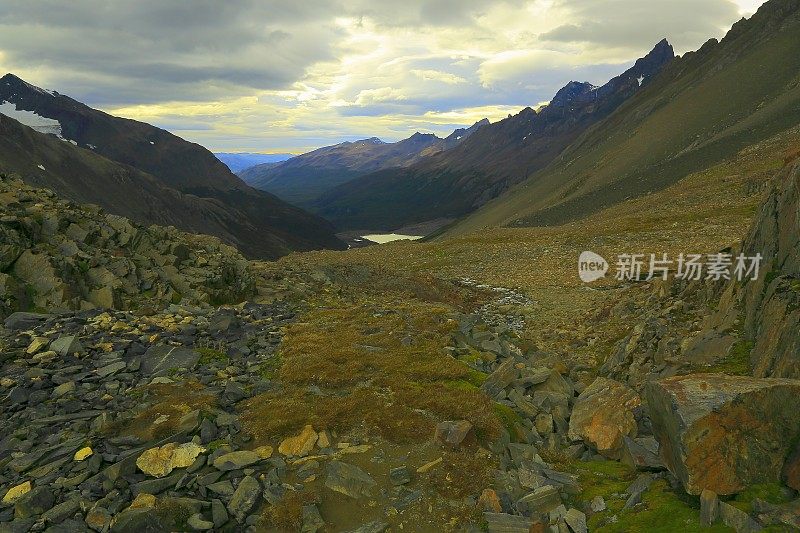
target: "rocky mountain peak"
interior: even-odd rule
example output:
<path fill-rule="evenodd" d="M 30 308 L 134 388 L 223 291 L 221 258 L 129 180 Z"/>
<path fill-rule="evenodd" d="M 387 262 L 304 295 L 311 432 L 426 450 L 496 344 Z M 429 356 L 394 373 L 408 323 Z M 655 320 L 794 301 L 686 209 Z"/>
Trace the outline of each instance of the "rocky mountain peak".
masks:
<path fill-rule="evenodd" d="M 564 107 L 588 94 L 596 87 L 590 83 L 586 82 L 571 81 L 560 90 L 559 90 L 550 102 L 550 106 L 557 107 Z"/>

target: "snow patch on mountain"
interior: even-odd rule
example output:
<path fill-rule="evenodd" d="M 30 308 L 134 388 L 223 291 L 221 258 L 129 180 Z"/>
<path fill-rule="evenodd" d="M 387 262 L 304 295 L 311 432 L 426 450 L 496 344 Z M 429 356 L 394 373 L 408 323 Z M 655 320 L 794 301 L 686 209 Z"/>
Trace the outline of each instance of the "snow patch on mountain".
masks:
<path fill-rule="evenodd" d="M 61 124 L 56 120 L 40 116 L 34 112 L 18 109 L 16 104 L 4 101 L 0 103 L 0 113 L 1 113 L 41 133 L 50 134 L 55 135 L 63 140 Z"/>

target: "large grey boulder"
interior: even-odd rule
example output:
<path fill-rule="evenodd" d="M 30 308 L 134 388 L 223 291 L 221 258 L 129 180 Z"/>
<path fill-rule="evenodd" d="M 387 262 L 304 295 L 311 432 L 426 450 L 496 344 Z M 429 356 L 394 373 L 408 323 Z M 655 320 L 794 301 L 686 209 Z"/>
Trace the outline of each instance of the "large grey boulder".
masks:
<path fill-rule="evenodd" d="M 800 432 L 800 380 L 757 378 L 716 374 L 697 374 L 664 379 L 647 385 L 645 391 L 655 436 L 660 444 L 660 455 L 669 469 L 683 484 L 687 492 L 698 496 L 705 488 L 721 495 L 735 494 L 751 484 L 779 481 L 784 462 Z"/>
<path fill-rule="evenodd" d="M 325 481 L 325 486 L 330 489 L 336 491 L 354 498 L 366 497 L 371 496 L 376 483 L 371 476 L 359 468 L 353 465 L 339 461 L 331 461 L 327 470 L 327 477 Z"/>

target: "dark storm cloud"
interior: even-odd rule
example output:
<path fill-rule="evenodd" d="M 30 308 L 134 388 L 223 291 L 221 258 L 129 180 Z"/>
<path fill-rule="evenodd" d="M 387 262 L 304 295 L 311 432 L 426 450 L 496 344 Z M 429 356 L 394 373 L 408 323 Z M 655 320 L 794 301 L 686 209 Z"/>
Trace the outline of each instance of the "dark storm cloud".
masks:
<path fill-rule="evenodd" d="M 86 98 L 85 86 L 95 87 L 94 91 L 117 96 L 101 98 L 104 103 L 128 104 L 176 99 L 192 100 L 224 95 L 233 86 L 261 89 L 273 89 L 285 87 L 300 78 L 308 66 L 318 61 L 333 59 L 331 46 L 337 35 L 337 29 L 329 23 L 334 12 L 326 2 L 307 2 L 237 0 L 223 2 L 204 0 L 172 2 L 149 0 L 130 2 L 111 2 L 100 0 L 80 0 L 73 2 L 55 2 L 4 0 L 0 5 L 0 48 L 6 66 L 27 70 L 43 70 L 60 91 Z M 133 83 L 137 86 L 135 95 L 126 89 Z"/>

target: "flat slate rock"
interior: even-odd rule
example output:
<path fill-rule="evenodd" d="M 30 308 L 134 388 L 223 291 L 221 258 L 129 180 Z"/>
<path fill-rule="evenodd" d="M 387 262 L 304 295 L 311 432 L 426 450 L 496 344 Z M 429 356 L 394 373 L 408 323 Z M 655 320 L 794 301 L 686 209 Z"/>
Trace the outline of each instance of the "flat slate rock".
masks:
<path fill-rule="evenodd" d="M 489 533 L 529 533 L 534 522 L 532 518 L 502 513 L 496 513 L 484 512 L 484 518 L 487 523 Z"/>
<path fill-rule="evenodd" d="M 181 368 L 191 369 L 195 367 L 201 355 L 194 350 L 182 347 L 161 345 L 149 348 L 142 357 L 141 362 L 141 371 L 146 375 L 156 377 L 168 374 L 171 370 Z"/>
<path fill-rule="evenodd" d="M 34 328 L 51 316 L 47 314 L 32 313 L 26 312 L 15 312 L 7 317 L 4 322 L 5 327 L 13 331 L 26 330 Z"/>

